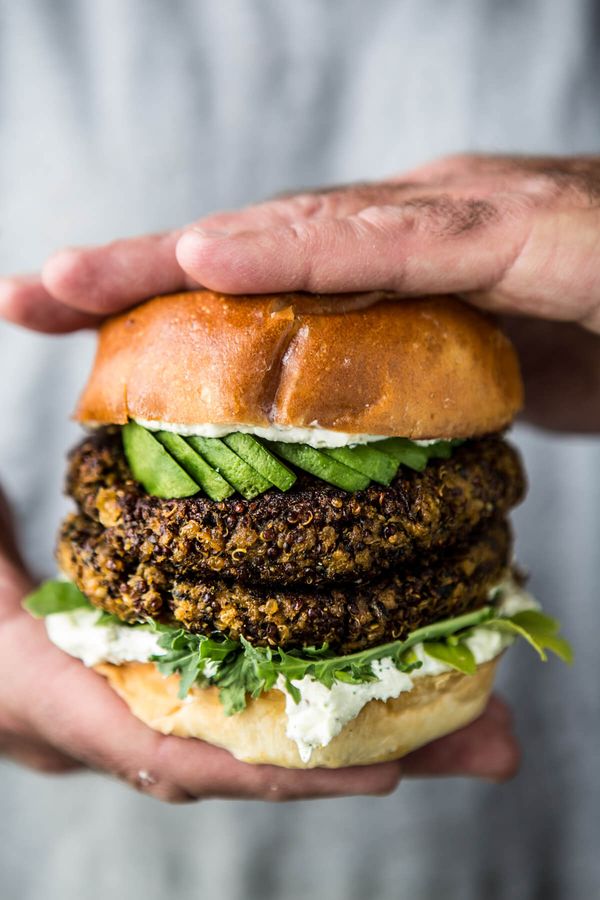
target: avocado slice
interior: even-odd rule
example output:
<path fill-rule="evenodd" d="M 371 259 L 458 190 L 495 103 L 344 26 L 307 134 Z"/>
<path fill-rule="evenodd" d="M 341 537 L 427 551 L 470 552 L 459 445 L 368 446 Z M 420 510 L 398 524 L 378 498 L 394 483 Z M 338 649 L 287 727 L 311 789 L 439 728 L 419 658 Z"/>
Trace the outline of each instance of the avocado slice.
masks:
<path fill-rule="evenodd" d="M 267 446 L 277 454 L 301 469 L 328 483 L 348 491 L 354 491 L 366 488 L 371 481 L 368 477 L 352 469 L 310 446 L 305 444 L 295 444 L 277 441 L 270 441 Z"/>
<path fill-rule="evenodd" d="M 169 454 L 153 434 L 135 422 L 130 422 L 122 427 L 122 438 L 125 455 L 133 476 L 145 489 L 151 495 L 165 499 L 188 497 L 198 493 L 200 486 Z"/>
<path fill-rule="evenodd" d="M 453 449 L 464 441 L 460 440 L 456 440 L 443 440 L 437 441 L 433 444 L 425 446 L 424 448 L 429 458 L 434 458 L 449 459 L 452 455 Z"/>
<path fill-rule="evenodd" d="M 180 465 L 184 469 L 197 481 L 209 498 L 215 501 L 221 501 L 234 494 L 234 488 L 217 472 L 180 436 L 170 432 L 162 431 L 157 433 L 156 437 Z"/>
<path fill-rule="evenodd" d="M 296 481 L 296 476 L 293 472 L 271 453 L 255 438 L 249 434 L 235 432 L 223 438 L 224 443 L 253 469 L 282 491 L 288 491 Z"/>
<path fill-rule="evenodd" d="M 412 469 L 420 472 L 424 470 L 427 464 L 429 455 L 427 447 L 420 446 L 409 440 L 404 438 L 390 438 L 377 442 L 378 450 L 388 455 L 399 465 L 404 465 Z"/>
<path fill-rule="evenodd" d="M 430 444 L 420 445 L 406 438 L 391 438 L 376 442 L 376 448 L 389 455 L 398 463 L 405 465 L 418 471 L 423 471 L 429 459 L 434 458 L 447 459 L 451 458 L 454 448 L 465 442 L 461 439 L 440 440 Z"/>
<path fill-rule="evenodd" d="M 381 484 L 388 486 L 394 478 L 398 469 L 398 464 L 391 456 L 380 451 L 371 445 L 358 445 L 351 447 L 332 448 L 321 450 L 328 456 Z"/>
<path fill-rule="evenodd" d="M 197 436 L 187 437 L 188 444 L 198 453 L 238 491 L 245 499 L 251 499 L 271 488 L 273 484 L 242 459 L 219 438 L 209 438 Z"/>

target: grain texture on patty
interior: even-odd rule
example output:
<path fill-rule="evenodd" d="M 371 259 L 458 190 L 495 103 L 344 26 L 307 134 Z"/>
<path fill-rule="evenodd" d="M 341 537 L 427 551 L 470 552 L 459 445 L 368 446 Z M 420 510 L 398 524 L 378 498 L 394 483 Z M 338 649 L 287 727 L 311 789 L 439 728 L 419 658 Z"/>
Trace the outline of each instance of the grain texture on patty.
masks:
<path fill-rule="evenodd" d="M 317 586 L 343 582 L 358 585 L 426 555 L 460 543 L 474 529 L 506 513 L 524 494 L 524 478 L 517 452 L 498 436 L 469 441 L 454 450 L 451 460 L 431 460 L 422 474 L 401 467 L 391 487 L 372 486 L 361 492 L 347 493 L 301 473 L 295 486 L 285 494 L 273 489 L 250 501 L 235 496 L 218 504 L 201 495 L 181 500 L 163 500 L 150 496 L 131 476 L 122 450 L 119 431 L 103 430 L 85 439 L 71 454 L 67 487 L 82 513 L 106 527 L 106 541 L 147 567 L 159 568 L 162 574 L 187 580 L 224 578 L 248 585 L 292 585 Z"/>
<path fill-rule="evenodd" d="M 128 621 L 150 617 L 208 635 L 217 630 L 235 639 L 243 636 L 253 644 L 291 648 L 328 643 L 335 649 L 345 653 L 405 637 L 411 630 L 445 617 L 457 615 L 485 605 L 489 589 L 500 580 L 509 562 L 510 538 L 507 523 L 495 518 L 454 548 L 409 566 L 401 566 L 368 584 L 309 587 L 251 587 L 221 579 L 200 579 L 181 573 L 173 577 L 154 564 L 137 560 L 122 546 L 119 553 L 101 525 L 79 514 L 64 521 L 58 549 L 59 565 L 94 604 Z"/>

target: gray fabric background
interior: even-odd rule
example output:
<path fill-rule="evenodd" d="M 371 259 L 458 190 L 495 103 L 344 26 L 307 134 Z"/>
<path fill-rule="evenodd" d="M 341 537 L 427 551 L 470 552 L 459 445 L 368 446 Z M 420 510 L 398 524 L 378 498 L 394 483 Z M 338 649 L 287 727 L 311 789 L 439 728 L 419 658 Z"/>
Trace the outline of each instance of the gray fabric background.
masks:
<path fill-rule="evenodd" d="M 212 209 L 236 206 L 288 187 L 380 177 L 439 154 L 464 149 L 554 153 L 598 152 L 600 140 L 600 5 L 593 2 L 466 0 L 230 0 L 162 2 L 158 0 L 0 0 L 0 272 L 35 269 L 48 252 L 65 243 L 85 243 L 179 224 Z M 150 900 L 217 896 L 224 900 L 316 897 L 475 900 L 586 900 L 600 895 L 598 762 L 600 447 L 592 438 L 557 437 L 521 428 L 516 435 L 530 472 L 531 494 L 516 516 L 519 555 L 533 572 L 532 585 L 550 612 L 560 614 L 578 655 L 573 670 L 554 663 L 542 667 L 525 648 L 514 649 L 500 686 L 515 704 L 526 755 L 520 777 L 503 788 L 461 780 L 405 783 L 393 797 L 278 805 L 215 802 L 169 809 L 94 774 L 51 780 L 0 762 L 0 894 L 4 900 L 105 900 L 108 896 Z M 51 340 L 0 324 L 0 478 L 14 499 L 27 557 L 40 573 L 51 573 L 53 532 L 66 503 L 59 500 L 65 450 L 78 434 L 67 418 L 90 361 L 93 340 L 89 334 Z"/>

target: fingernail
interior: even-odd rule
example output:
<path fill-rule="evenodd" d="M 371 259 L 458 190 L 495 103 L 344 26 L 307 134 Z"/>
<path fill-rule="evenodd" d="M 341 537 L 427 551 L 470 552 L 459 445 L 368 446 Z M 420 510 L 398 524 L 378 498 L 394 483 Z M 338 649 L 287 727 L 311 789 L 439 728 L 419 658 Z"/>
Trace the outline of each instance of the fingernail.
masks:
<path fill-rule="evenodd" d="M 191 230 L 203 238 L 220 238 L 229 236 L 230 232 L 225 230 L 207 229 L 196 226 L 194 226 Z"/>

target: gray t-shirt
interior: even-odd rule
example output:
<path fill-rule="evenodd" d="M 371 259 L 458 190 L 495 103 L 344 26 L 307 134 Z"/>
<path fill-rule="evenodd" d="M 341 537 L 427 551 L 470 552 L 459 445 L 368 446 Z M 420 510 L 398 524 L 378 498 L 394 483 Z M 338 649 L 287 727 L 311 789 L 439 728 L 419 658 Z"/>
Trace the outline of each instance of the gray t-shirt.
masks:
<path fill-rule="evenodd" d="M 377 178 L 443 153 L 465 149 L 568 154 L 598 150 L 600 139 L 600 14 L 594 0 L 499 2 L 492 0 L 240 0 L 159 2 L 155 0 L 0 1 L 0 273 L 35 269 L 47 253 L 65 243 L 94 242 L 180 224 L 214 208 L 233 207 L 290 187 Z M 574 668 L 540 664 L 526 648 L 513 649 L 503 668 L 500 687 L 514 703 L 525 753 L 521 774 L 510 785 L 499 787 L 459 779 L 406 783 L 392 797 L 274 805 L 222 801 L 169 808 L 94 774 L 50 779 L 0 763 L 0 876 L 4 900 L 103 900 L 110 896 L 149 900 L 214 896 L 226 900 L 323 897 L 333 900 L 405 898 L 586 900 L 600 894 L 598 746 L 600 527 L 600 447 L 592 438 L 558 437 L 523 428 L 515 434 L 530 472 L 530 497 L 516 516 L 519 559 L 532 570 L 532 586 L 549 612 L 559 614 L 578 652 Z M 90 362 L 92 335 L 48 339 L 0 324 L 0 478 L 15 502 L 25 553 L 38 573 L 51 573 L 53 533 L 66 504 L 60 498 L 65 451 L 78 432 L 67 419 Z"/>

